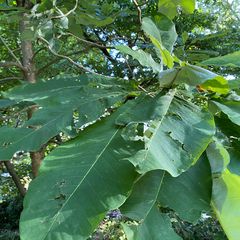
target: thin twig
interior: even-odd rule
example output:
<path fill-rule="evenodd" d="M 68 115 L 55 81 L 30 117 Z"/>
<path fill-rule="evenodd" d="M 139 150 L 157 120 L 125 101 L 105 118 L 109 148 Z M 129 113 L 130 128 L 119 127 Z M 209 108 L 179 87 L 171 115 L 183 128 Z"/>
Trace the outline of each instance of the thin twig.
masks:
<path fill-rule="evenodd" d="M 41 48 L 37 50 L 34 54 L 32 58 L 33 60 L 35 58 L 38 53 L 45 49 L 46 48 Z"/>
<path fill-rule="evenodd" d="M 67 60 L 75 66 L 80 69 L 84 71 L 84 72 L 88 72 L 93 74 L 102 75 L 97 73 L 96 73 L 91 70 L 86 68 L 80 64 L 75 62 L 74 60 L 67 56 L 60 54 L 56 53 L 51 47 L 48 41 L 45 39 L 41 37 L 39 39 L 46 44 L 47 44 L 49 50 L 52 54 L 56 56 Z"/>
<path fill-rule="evenodd" d="M 139 23 L 142 24 L 142 14 L 141 9 L 137 1 L 138 0 L 133 0 L 133 2 L 137 9 L 138 13 Z"/>
<path fill-rule="evenodd" d="M 138 88 L 145 92 L 145 93 L 151 97 L 154 97 L 154 95 L 149 92 L 144 88 L 140 85 L 138 85 Z"/>
<path fill-rule="evenodd" d="M 58 57 L 54 59 L 46 64 L 42 67 L 37 70 L 37 74 L 41 73 L 43 70 L 56 63 L 62 59 L 63 58 Z M 67 57 L 74 55 L 87 51 L 85 49 L 83 50 L 81 50 L 67 54 L 64 56 L 69 56 Z"/>
<path fill-rule="evenodd" d="M 2 36 L 0 36 L 0 39 L 11 55 L 16 61 L 19 65 L 22 65 L 20 61 L 10 48 L 9 48 L 7 44 Z"/>
<path fill-rule="evenodd" d="M 93 46 L 98 47 L 96 48 L 104 49 L 108 48 L 110 49 L 114 49 L 114 47 L 112 46 L 106 46 L 90 41 L 89 41 L 85 39 L 83 39 L 71 33 L 68 33 L 66 34 L 74 37 L 78 40 L 85 43 L 90 45 Z"/>
<path fill-rule="evenodd" d="M 70 14 L 74 12 L 77 8 L 78 4 L 78 0 L 76 0 L 74 8 L 70 10 L 70 11 L 65 14 L 55 5 L 55 8 L 59 11 L 61 15 L 52 17 L 52 19 L 58 19 L 69 16 Z"/>

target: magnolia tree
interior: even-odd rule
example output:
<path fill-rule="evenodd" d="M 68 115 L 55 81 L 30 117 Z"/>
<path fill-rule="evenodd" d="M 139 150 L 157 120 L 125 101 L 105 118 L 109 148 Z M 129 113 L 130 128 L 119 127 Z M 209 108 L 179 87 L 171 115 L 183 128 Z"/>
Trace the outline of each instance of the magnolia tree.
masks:
<path fill-rule="evenodd" d="M 0 104 L 2 116 L 13 113 L 19 117 L 12 121 L 1 120 L 0 137 L 0 157 L 12 175 L 22 195 L 26 193 L 15 172 L 11 160 L 14 154 L 20 151 L 30 152 L 34 179 L 31 183 L 24 200 L 24 208 L 20 221 L 21 240 L 74 240 L 87 239 L 110 210 L 119 209 L 123 215 L 130 219 L 129 223 L 121 224 L 128 239 L 156 239 L 173 240 L 181 238 L 172 228 L 170 219 L 166 213 L 166 208 L 174 210 L 181 219 L 194 223 L 199 219 L 202 213 L 214 212 L 230 240 L 238 240 L 240 235 L 240 153 L 239 149 L 240 137 L 240 111 L 239 80 L 228 81 L 224 77 L 207 70 L 207 66 L 229 66 L 234 69 L 239 68 L 239 52 L 213 58 L 208 57 L 194 65 L 175 49 L 181 45 L 184 54 L 184 45 L 188 38 L 187 31 L 177 37 L 174 20 L 178 14 L 190 14 L 194 12 L 195 0 L 169 1 L 96 1 L 92 0 L 72 1 L 0 1 L 1 21 L 6 24 L 0 26 L 3 52 L 0 64 L 3 81 L 9 85 L 3 88 Z M 45 152 L 47 147 L 54 142 L 54 150 Z M 6 38 L 11 34 L 15 37 L 12 41 Z"/>

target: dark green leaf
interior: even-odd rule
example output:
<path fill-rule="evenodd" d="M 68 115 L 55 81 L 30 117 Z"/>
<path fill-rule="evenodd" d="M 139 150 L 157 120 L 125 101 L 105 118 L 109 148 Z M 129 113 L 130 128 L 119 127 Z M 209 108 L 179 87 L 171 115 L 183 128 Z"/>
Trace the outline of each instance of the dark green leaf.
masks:
<path fill-rule="evenodd" d="M 177 97 L 174 97 L 175 92 L 172 90 L 166 94 L 163 92 L 152 98 L 148 96 L 144 97 L 140 97 L 135 101 L 129 102 L 129 109 L 117 119 L 117 124 L 123 125 L 128 123 L 128 126 L 138 123 L 143 123 L 147 124 L 147 128 L 145 132 L 146 142 L 145 150 L 140 151 L 137 155 L 130 159 L 133 164 L 137 167 L 139 172 L 143 173 L 151 170 L 160 169 L 166 170 L 173 176 L 177 176 L 188 169 L 200 156 L 210 142 L 215 130 L 213 119 L 211 115 L 207 112 L 202 111 L 197 106 Z"/>
<path fill-rule="evenodd" d="M 119 113 L 115 113 L 106 119 L 89 127 L 85 130 L 75 139 L 59 147 L 55 150 L 51 152 L 43 162 L 38 178 L 32 182 L 24 203 L 24 210 L 21 217 L 20 229 L 22 240 L 29 240 L 29 238 L 37 240 L 45 240 L 56 239 L 73 240 L 86 239 L 97 226 L 99 222 L 103 219 L 107 211 L 118 208 L 126 199 L 136 176 L 133 166 L 126 160 L 140 148 L 141 148 L 142 142 L 125 141 L 121 136 L 121 129 L 115 126 L 114 122 Z M 47 186 L 52 191 L 45 191 Z M 72 222 L 78 223 L 77 225 Z"/>

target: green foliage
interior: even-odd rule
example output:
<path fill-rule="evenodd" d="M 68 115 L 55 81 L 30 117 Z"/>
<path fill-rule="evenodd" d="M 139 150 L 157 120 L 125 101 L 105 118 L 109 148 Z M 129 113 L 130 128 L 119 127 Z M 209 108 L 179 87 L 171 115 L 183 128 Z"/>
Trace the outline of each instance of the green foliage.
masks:
<path fill-rule="evenodd" d="M 2 127 L 0 130 L 0 147 L 1 149 L 0 158 L 6 160 L 10 160 L 14 153 L 21 150 L 28 151 L 34 151 L 38 150 L 52 138 L 63 131 L 69 134 L 74 134 L 74 130 L 92 122 L 101 117 L 107 110 L 124 100 L 128 94 L 128 90 L 133 89 L 130 84 L 126 84 L 123 80 L 113 79 L 103 79 L 97 76 L 84 75 L 79 77 L 70 76 L 60 77 L 44 82 L 39 82 L 34 85 L 24 84 L 21 86 L 13 89 L 5 95 L 11 99 L 10 103 L 20 102 L 26 102 L 35 103 L 41 109 L 34 113 L 31 119 L 26 122 L 22 128 L 16 128 Z M 74 118 L 74 110 L 80 117 Z"/>
<path fill-rule="evenodd" d="M 202 64 L 207 65 L 223 66 L 236 67 L 240 67 L 240 51 L 236 51 L 238 52 L 231 53 L 224 56 L 213 58 L 207 60 L 202 62 Z"/>
<path fill-rule="evenodd" d="M 215 213 L 229 240 L 237 240 L 240 234 L 239 207 L 239 183 L 240 105 L 239 79 L 237 71 L 239 49 L 225 53 L 225 46 L 213 46 L 212 42 L 228 35 L 222 24 L 219 32 L 213 23 L 207 31 L 214 31 L 207 35 L 201 27 L 207 25 L 212 16 L 198 24 L 195 17 L 199 20 L 201 14 L 194 12 L 195 0 L 151 1 L 147 5 L 143 2 L 86 0 L 79 1 L 43 1 L 38 4 L 28 1 L 22 7 L 16 1 L 1 3 L 2 43 L 0 56 L 4 59 L 0 66 L 3 79 L 29 79 L 29 74 L 35 73 L 36 84 L 22 82 L 14 87 L 15 83 L 1 87 L 0 114 L 2 126 L 0 130 L 0 160 L 10 160 L 17 151 L 35 152 L 46 146 L 46 156 L 41 166 L 38 177 L 32 181 L 26 195 L 20 222 L 21 240 L 70 240 L 88 239 L 102 222 L 109 211 L 119 208 L 128 222 L 120 223 L 128 239 L 180 239 L 185 236 L 174 226 L 171 214 L 172 210 L 180 222 L 185 221 L 195 225 L 204 213 Z M 24 45 L 31 49 L 32 43 L 36 51 L 27 66 L 22 66 L 27 57 L 24 53 Z M 225 67 L 235 77 L 233 81 L 228 81 L 220 74 L 224 72 Z M 14 29 L 14 41 L 4 40 L 12 34 L 4 24 Z M 190 22 L 186 29 L 180 23 L 186 20 Z M 19 30 L 18 22 L 28 24 Z M 196 65 L 215 67 L 209 70 Z M 121 53 L 133 56 L 126 59 Z M 11 69 L 5 68 L 7 63 Z"/>
<path fill-rule="evenodd" d="M 177 15 L 177 8 L 180 6 L 183 12 L 187 13 L 191 13 L 194 11 L 195 7 L 195 0 L 173 0 L 167 1 L 169 0 L 159 0 L 158 7 L 159 11 L 164 14 L 168 16 L 168 17 L 172 19 L 173 18 Z"/>

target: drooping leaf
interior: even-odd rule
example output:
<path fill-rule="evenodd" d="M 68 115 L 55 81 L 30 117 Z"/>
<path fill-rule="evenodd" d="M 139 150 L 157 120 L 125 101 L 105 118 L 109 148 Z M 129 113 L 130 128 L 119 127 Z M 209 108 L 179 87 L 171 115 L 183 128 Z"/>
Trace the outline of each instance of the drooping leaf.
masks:
<path fill-rule="evenodd" d="M 230 157 L 228 152 L 221 142 L 216 139 L 210 144 L 209 145 L 207 149 L 207 155 L 210 160 L 211 158 L 211 168 L 214 169 L 214 174 L 219 174 L 224 171 L 227 167 L 230 161 Z"/>
<path fill-rule="evenodd" d="M 221 224 L 229 240 L 238 240 L 240 232 L 240 191 L 239 187 L 240 183 L 240 176 L 232 173 L 228 170 L 225 170 L 223 174 L 218 178 L 213 181 L 213 197 L 212 195 L 213 201 L 213 209 L 214 209 L 219 221 Z"/>
<path fill-rule="evenodd" d="M 155 24 L 153 20 L 149 18 L 146 17 L 142 19 L 142 28 L 143 30 L 151 40 L 154 45 L 155 46 L 160 57 L 163 62 L 163 64 L 171 68 L 173 67 L 173 58 L 171 55 L 172 48 L 174 43 L 176 40 L 176 33 L 174 25 L 170 27 L 170 29 L 165 30 L 163 27 L 161 30 L 162 24 L 161 20 L 162 21 L 164 21 L 165 20 L 160 18 L 162 17 L 156 16 L 156 20 L 157 24 Z"/>
<path fill-rule="evenodd" d="M 236 51 L 238 52 L 231 53 L 224 56 L 217 57 L 213 58 L 211 58 L 200 63 L 204 65 L 222 66 L 236 67 L 240 67 L 240 51 Z"/>
<path fill-rule="evenodd" d="M 20 230 L 22 240 L 27 240 L 30 238 L 37 240 L 45 240 L 56 239 L 73 240 L 86 239 L 97 226 L 104 217 L 107 211 L 118 208 L 126 199 L 136 176 L 134 168 L 127 159 L 142 147 L 142 141 L 125 141 L 121 136 L 121 129 L 114 124 L 115 120 L 119 113 L 117 112 L 111 116 L 91 126 L 83 131 L 77 138 L 62 145 L 53 151 L 45 158 L 41 167 L 39 175 L 31 184 L 24 202 L 24 210 L 21 216 Z M 47 186 L 52 191 L 45 191 Z"/>
<path fill-rule="evenodd" d="M 204 83 L 200 85 L 201 89 L 209 91 L 214 92 L 221 94 L 225 94 L 229 93 L 229 86 L 228 81 L 224 78 L 220 76 L 218 76 L 213 79 L 205 81 Z"/>
<path fill-rule="evenodd" d="M 117 124 L 124 125 L 125 123 L 129 127 L 137 123 L 143 123 L 148 126 L 145 132 L 146 142 L 145 150 L 140 151 L 137 156 L 133 156 L 130 160 L 137 168 L 140 173 L 143 173 L 151 170 L 160 169 L 166 170 L 173 176 L 177 176 L 188 169 L 200 156 L 206 148 L 215 132 L 213 118 L 208 112 L 201 111 L 200 108 L 180 98 L 174 96 L 175 92 L 171 90 L 167 93 L 162 92 L 153 98 L 148 96 L 144 97 L 140 97 L 135 101 L 129 102 L 129 110 L 122 114 L 117 120 Z"/>
<path fill-rule="evenodd" d="M 220 151 L 217 149 L 209 149 L 207 153 L 208 158 L 210 162 L 213 175 L 213 181 L 212 202 L 212 206 L 215 212 L 217 217 L 223 228 L 229 240 L 236 240 L 239 238 L 240 230 L 240 187 L 239 189 L 240 181 L 240 176 L 230 172 L 226 167 L 224 162 L 226 162 L 226 154 L 211 153 L 214 151 Z M 221 162 L 222 170 L 219 174 L 219 164 L 215 164 Z"/>
<path fill-rule="evenodd" d="M 179 6 L 180 6 L 183 12 L 188 14 L 193 13 L 193 12 L 195 9 L 195 0 L 159 0 L 158 5 L 158 11 L 164 14 L 170 18 L 171 19 L 173 19 L 177 14 L 177 10 Z"/>
<path fill-rule="evenodd" d="M 160 85 L 163 87 L 167 87 L 174 86 L 184 83 L 189 85 L 191 86 L 195 86 L 200 85 L 202 88 L 216 92 L 225 94 L 229 92 L 229 90 L 228 81 L 222 77 L 212 72 L 197 66 L 191 65 L 188 65 L 184 66 L 179 69 L 172 69 L 166 70 L 160 73 L 159 76 Z"/>
<path fill-rule="evenodd" d="M 120 45 L 122 46 L 117 46 L 116 49 L 123 53 L 131 55 L 134 59 L 138 60 L 138 61 L 141 65 L 152 69 L 154 73 L 158 73 L 161 71 L 161 67 L 159 63 L 155 62 L 151 55 L 147 53 L 142 50 L 137 50 L 135 51 L 130 48 L 127 46 L 126 46 Z"/>
<path fill-rule="evenodd" d="M 182 239 L 174 233 L 168 218 L 165 214 L 161 213 L 157 205 L 161 207 L 168 207 L 176 211 L 183 219 L 194 222 L 200 217 L 202 211 L 210 211 L 211 191 L 212 184 L 211 179 L 211 170 L 207 160 L 201 158 L 198 163 L 180 176 L 175 178 L 163 171 L 158 170 L 149 172 L 141 177 L 136 183 L 129 198 L 121 208 L 121 213 L 137 222 L 129 226 L 125 224 L 124 229 L 129 239 L 137 240 L 140 239 Z"/>
<path fill-rule="evenodd" d="M 228 153 L 230 157 L 230 163 L 228 164 L 228 168 L 231 172 L 232 173 L 240 176 L 240 151 L 239 147 L 240 143 L 240 126 L 235 124 L 229 120 L 229 119 L 226 114 L 222 114 L 219 116 L 215 116 L 215 121 L 216 125 L 219 130 L 223 134 L 228 138 L 227 147 Z"/>
<path fill-rule="evenodd" d="M 230 120 L 234 123 L 238 125 L 240 125 L 240 101 L 225 101 L 223 102 L 211 101 L 212 104 L 216 106 L 219 110 L 226 114 Z"/>
<path fill-rule="evenodd" d="M 196 223 L 200 217 L 202 212 L 210 212 L 210 207 L 212 188 L 211 169 L 209 163 L 202 155 L 195 165 L 190 168 L 190 169 L 179 176 L 175 178 L 167 174 L 163 181 L 163 186 L 160 193 L 158 197 L 158 202 L 164 207 L 168 207 L 176 211 L 181 218 L 189 222 Z"/>

